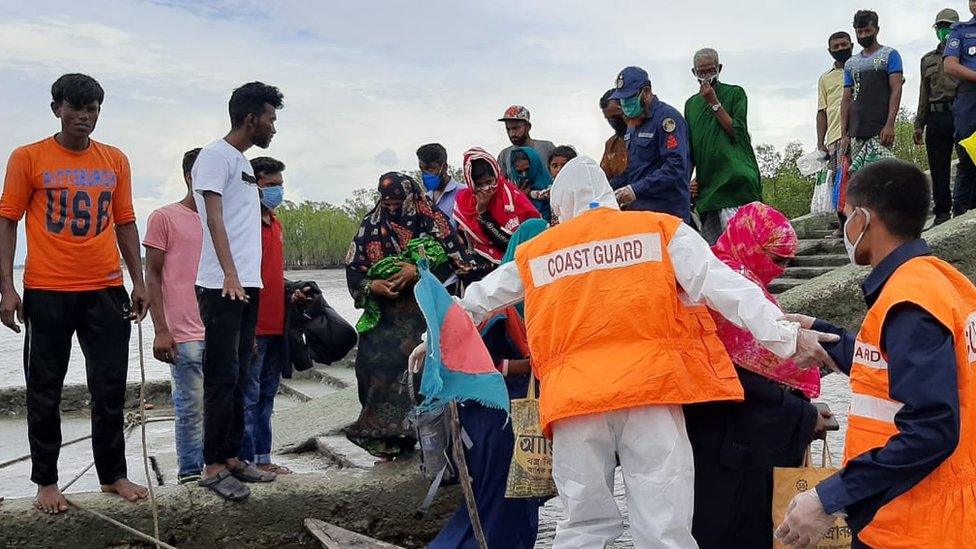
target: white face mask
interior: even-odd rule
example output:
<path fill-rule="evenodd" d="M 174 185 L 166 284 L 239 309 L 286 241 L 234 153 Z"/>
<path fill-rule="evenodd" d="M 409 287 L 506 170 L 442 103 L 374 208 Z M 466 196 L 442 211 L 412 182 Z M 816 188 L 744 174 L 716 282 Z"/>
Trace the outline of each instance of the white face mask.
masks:
<path fill-rule="evenodd" d="M 870 212 L 862 208 L 855 208 L 855 210 L 850 217 L 846 220 L 843 230 L 843 237 L 845 246 L 850 262 L 855 265 L 859 265 L 855 258 L 857 247 L 863 238 L 870 222 Z M 865 215 L 865 222 L 861 232 L 854 243 L 850 242 L 847 231 L 848 226 L 857 214 L 859 210 L 861 212 Z"/>

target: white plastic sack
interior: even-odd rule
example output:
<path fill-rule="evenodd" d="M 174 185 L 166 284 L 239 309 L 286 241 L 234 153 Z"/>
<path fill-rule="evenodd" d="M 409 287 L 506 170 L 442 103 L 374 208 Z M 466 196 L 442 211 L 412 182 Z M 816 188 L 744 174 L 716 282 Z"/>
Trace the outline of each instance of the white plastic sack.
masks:
<path fill-rule="evenodd" d="M 805 177 L 813 175 L 822 170 L 827 169 L 828 163 L 829 155 L 823 151 L 818 149 L 797 159 L 796 165 L 801 175 Z"/>
<path fill-rule="evenodd" d="M 832 200 L 833 178 L 833 170 L 823 169 L 817 175 L 817 181 L 815 185 L 810 208 L 812 214 L 817 214 L 830 213 L 834 211 Z"/>

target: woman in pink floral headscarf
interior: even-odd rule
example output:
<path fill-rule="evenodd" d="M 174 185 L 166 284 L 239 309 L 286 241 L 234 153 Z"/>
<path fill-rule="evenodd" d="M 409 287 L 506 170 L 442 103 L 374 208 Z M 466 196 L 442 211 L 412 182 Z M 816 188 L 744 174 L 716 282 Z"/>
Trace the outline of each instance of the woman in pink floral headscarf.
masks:
<path fill-rule="evenodd" d="M 702 549 L 733 547 L 771 548 L 773 526 L 771 518 L 773 467 L 795 467 L 801 465 L 807 447 L 812 439 L 823 431 L 823 422 L 817 410 L 809 401 L 820 393 L 820 373 L 816 368 L 806 370 L 767 351 L 748 333 L 714 314 L 718 334 L 735 365 L 745 392 L 745 402 L 719 402 L 685 407 L 686 424 L 695 455 L 695 508 L 693 534 Z M 771 281 L 783 274 L 798 245 L 796 233 L 785 216 L 770 206 L 754 202 L 739 209 L 730 221 L 726 230 L 712 249 L 719 259 L 763 288 L 768 299 L 775 301 L 766 288 Z"/>

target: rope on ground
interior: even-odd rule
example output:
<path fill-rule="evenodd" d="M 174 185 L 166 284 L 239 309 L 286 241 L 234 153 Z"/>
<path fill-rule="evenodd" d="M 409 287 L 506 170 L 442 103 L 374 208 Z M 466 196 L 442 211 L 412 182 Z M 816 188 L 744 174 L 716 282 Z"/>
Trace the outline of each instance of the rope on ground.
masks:
<path fill-rule="evenodd" d="M 70 481 L 60 488 L 62 494 L 72 485 L 83 476 L 95 465 L 95 461 L 91 461 L 87 466 L 73 477 Z M 129 426 L 124 434 L 124 438 L 128 438 L 135 426 L 134 424 Z"/>
<path fill-rule="evenodd" d="M 127 418 L 125 438 L 132 432 L 137 425 L 141 426 L 142 434 L 143 458 L 153 517 L 155 536 L 151 536 L 131 527 L 97 511 L 88 508 L 65 496 L 66 501 L 71 505 L 76 508 L 142 539 L 155 544 L 156 548 L 175 549 L 176 548 L 160 540 L 158 517 L 158 508 L 152 485 L 152 480 L 149 474 L 149 463 L 145 425 L 153 421 L 146 418 L 144 394 L 145 388 L 145 373 L 142 326 L 137 322 L 138 331 L 141 380 L 139 399 L 140 403 L 140 414 L 135 422 L 132 417 Z M 93 461 L 60 489 L 62 493 L 79 479 L 95 465 Z M 155 421 L 169 420 L 173 418 L 154 418 Z"/>
<path fill-rule="evenodd" d="M 157 548 L 176 549 L 176 548 L 158 539 L 143 533 L 95 510 L 89 509 L 66 497 L 69 504 L 80 510 L 90 514 L 121 529 L 146 541 L 154 543 Z"/>
<path fill-rule="evenodd" d="M 140 390 L 139 394 L 141 435 L 144 466 L 153 518 L 154 532 L 155 541 L 157 549 L 161 548 L 158 511 L 158 505 L 155 497 L 152 479 L 150 475 L 150 469 L 148 451 L 147 446 L 145 404 L 145 388 L 146 384 L 144 359 L 142 319 L 136 321 L 138 334 L 140 373 Z"/>
<path fill-rule="evenodd" d="M 157 548 L 176 549 L 176 548 L 158 539 L 158 524 L 157 529 L 156 537 L 152 537 L 122 523 L 95 510 L 89 509 L 70 498 L 65 495 L 66 501 L 74 507 L 123 530 L 144 540 L 154 543 Z M 62 494 L 72 485 L 91 469 L 95 464 L 93 460 L 82 470 L 73 477 L 70 481 L 60 488 Z M 142 424 L 144 430 L 145 423 L 152 422 L 150 421 L 135 423 L 129 423 L 124 434 L 126 440 L 138 424 Z M 158 418 L 161 420 L 167 418 Z M 149 483 L 151 487 L 151 479 Z"/>

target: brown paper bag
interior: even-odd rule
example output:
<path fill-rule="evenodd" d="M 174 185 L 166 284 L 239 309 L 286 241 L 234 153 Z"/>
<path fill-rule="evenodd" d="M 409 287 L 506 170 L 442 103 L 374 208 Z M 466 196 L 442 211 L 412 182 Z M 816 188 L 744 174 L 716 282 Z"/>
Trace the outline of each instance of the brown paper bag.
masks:
<path fill-rule="evenodd" d="M 772 517 L 774 531 L 783 522 L 792 499 L 798 494 L 814 487 L 823 480 L 833 475 L 837 470 L 833 465 L 829 450 L 824 439 L 824 449 L 820 467 L 812 467 L 809 447 L 802 468 L 774 468 Z M 827 532 L 817 545 L 817 549 L 850 549 L 852 544 L 852 534 L 844 519 L 838 517 L 834 524 Z M 774 549 L 784 549 L 783 545 L 774 538 Z"/>
<path fill-rule="evenodd" d="M 546 498 L 555 496 L 557 492 L 552 476 L 552 442 L 544 436 L 540 423 L 538 399 L 536 395 L 536 382 L 535 375 L 531 374 L 526 398 L 511 400 L 511 417 L 515 440 L 515 445 L 511 461 L 505 494 L 505 498 Z"/>

